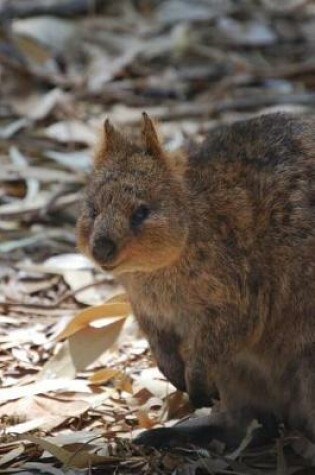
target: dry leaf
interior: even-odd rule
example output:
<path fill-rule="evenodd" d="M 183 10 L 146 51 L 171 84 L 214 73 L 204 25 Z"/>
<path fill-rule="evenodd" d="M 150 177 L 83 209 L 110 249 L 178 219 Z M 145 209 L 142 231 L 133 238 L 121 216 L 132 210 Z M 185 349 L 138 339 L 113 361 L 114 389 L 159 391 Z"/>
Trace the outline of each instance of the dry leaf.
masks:
<path fill-rule="evenodd" d="M 51 113 L 55 107 L 67 101 L 68 97 L 60 88 L 56 88 L 43 95 L 35 94 L 31 94 L 30 96 L 21 98 L 17 98 L 13 100 L 13 106 L 16 112 L 20 115 L 28 118 L 34 120 L 42 120 L 51 114 Z"/>
<path fill-rule="evenodd" d="M 119 319 L 111 322 L 107 325 L 101 328 L 94 328 L 87 326 L 76 332 L 69 337 L 69 348 L 74 365 L 77 371 L 80 371 L 86 368 L 98 358 L 107 350 L 111 348 L 116 341 L 124 323 L 124 318 Z"/>
<path fill-rule="evenodd" d="M 143 410 L 139 410 L 137 413 L 138 422 L 140 427 L 142 428 L 149 429 L 155 426 L 157 421 L 150 418 L 147 413 Z"/>
<path fill-rule="evenodd" d="M 130 394 L 133 394 L 133 381 L 129 375 L 122 373 L 120 378 L 117 378 L 116 382 L 115 383 L 115 387 L 121 391 L 126 392 Z"/>
<path fill-rule="evenodd" d="M 96 360 L 107 350 L 111 348 L 116 341 L 120 333 L 125 321 L 125 317 L 109 317 L 104 320 L 104 314 L 101 315 L 103 326 L 100 328 L 94 328 L 88 325 L 88 322 L 84 321 L 84 325 L 79 324 L 75 326 L 73 319 L 57 338 L 59 339 L 67 337 L 67 341 L 63 343 L 59 350 L 44 366 L 39 375 L 41 379 L 64 376 L 73 377 L 77 372 L 85 369 Z"/>
<path fill-rule="evenodd" d="M 84 171 L 90 169 L 92 164 L 92 160 L 90 150 L 86 149 L 87 150 L 83 150 L 72 152 L 59 152 L 52 150 L 45 150 L 45 156 L 64 166 L 65 167 L 75 171 L 82 170 Z"/>
<path fill-rule="evenodd" d="M 96 137 L 96 131 L 79 121 L 71 120 L 73 121 L 61 121 L 57 123 L 51 125 L 45 129 L 45 135 L 51 139 L 56 140 L 63 143 L 80 143 L 91 146 L 95 145 Z"/>
<path fill-rule="evenodd" d="M 40 16 L 36 17 L 26 18 L 13 21 L 12 27 L 14 34 L 25 35 L 31 38 L 35 43 L 44 45 L 51 50 L 60 54 L 62 53 L 71 46 L 72 55 L 74 52 L 75 43 L 78 43 L 78 37 L 79 29 L 75 22 L 67 21 L 56 17 L 46 16 Z"/>
<path fill-rule="evenodd" d="M 64 471 L 62 470 L 47 464 L 47 462 L 39 463 L 41 462 L 26 462 L 23 466 L 24 469 L 25 467 L 25 471 L 21 472 L 20 471 L 21 475 L 32 475 L 35 473 L 42 473 L 46 475 L 64 475 Z M 68 473 L 68 475 L 73 475 L 75 474 Z"/>
<path fill-rule="evenodd" d="M 65 281 L 74 292 L 81 288 L 85 286 L 92 285 L 95 283 L 95 275 L 89 270 L 66 270 L 63 275 Z M 101 303 L 102 298 L 97 291 L 96 287 L 90 287 L 88 288 L 76 293 L 75 297 L 78 302 L 88 305 L 96 305 Z"/>
<path fill-rule="evenodd" d="M 42 381 L 60 378 L 73 379 L 76 374 L 76 368 L 72 358 L 70 350 L 69 341 L 64 341 L 59 347 L 56 353 L 44 364 L 42 368 L 37 375 L 37 381 L 43 380 Z"/>
<path fill-rule="evenodd" d="M 6 464 L 19 458 L 19 456 L 23 454 L 25 450 L 25 448 L 23 444 L 19 444 L 18 446 L 12 449 L 11 450 L 0 457 L 0 466 L 6 465 Z"/>
<path fill-rule="evenodd" d="M 0 138 L 3 139 L 8 139 L 12 137 L 18 132 L 22 129 L 30 125 L 29 119 L 23 118 L 14 121 L 4 127 L 0 127 Z"/>
<path fill-rule="evenodd" d="M 97 320 L 116 317 L 116 321 L 126 318 L 131 311 L 130 304 L 126 303 L 119 303 L 119 301 L 116 303 L 106 303 L 102 305 L 98 306 L 90 307 L 84 310 L 77 314 L 73 320 L 71 320 L 64 330 L 57 336 L 58 340 L 65 338 L 67 338 L 82 329 L 88 326 L 88 324 Z"/>
<path fill-rule="evenodd" d="M 44 261 L 43 265 L 57 270 L 61 269 L 63 273 L 69 270 L 89 269 L 93 267 L 90 260 L 81 254 L 77 253 L 68 253 L 66 254 L 60 254 L 56 256 L 53 256 Z"/>
<path fill-rule="evenodd" d="M 17 425 L 7 427 L 7 432 L 14 433 L 19 433 L 26 432 L 31 429 L 40 428 L 47 431 L 51 430 L 61 424 L 70 417 L 78 417 L 89 409 L 90 405 L 87 401 L 78 399 L 63 399 L 62 394 L 58 397 L 46 397 L 35 395 L 35 396 L 23 398 L 17 401 L 10 402 L 0 407 L 0 416 L 11 416 L 23 418 L 31 423 L 31 427 L 24 423 Z"/>
<path fill-rule="evenodd" d="M 30 396 L 41 393 L 46 393 L 50 391 L 58 391 L 62 390 L 77 391 L 85 391 L 89 392 L 88 385 L 86 381 L 80 380 L 69 380 L 59 378 L 61 379 L 47 380 L 36 382 L 22 386 L 18 386 L 5 388 L 0 389 L 0 403 L 3 403 L 12 400 Z"/>
<path fill-rule="evenodd" d="M 176 391 L 175 387 L 169 382 L 168 382 L 156 367 L 150 368 L 145 369 L 141 372 L 140 376 L 136 378 L 135 387 L 136 388 L 147 388 L 150 392 L 152 394 L 156 396 L 161 399 L 163 399 L 170 394 Z M 138 391 L 135 388 L 134 392 Z"/>
<path fill-rule="evenodd" d="M 23 436 L 35 444 L 46 450 L 55 457 L 67 467 L 80 468 L 89 468 L 92 464 L 101 463 L 117 463 L 120 459 L 117 457 L 103 456 L 87 452 L 82 445 L 82 450 L 80 450 L 73 452 L 67 450 L 54 444 L 43 438 L 36 437 L 30 434 Z"/>
<path fill-rule="evenodd" d="M 99 370 L 94 373 L 89 377 L 89 381 L 93 384 L 104 384 L 111 380 L 113 378 L 117 377 L 122 376 L 122 374 L 120 370 L 112 368 L 104 368 L 100 370 Z"/>
<path fill-rule="evenodd" d="M 38 65 L 46 65 L 46 67 L 49 62 L 53 61 L 51 53 L 48 48 L 42 45 L 32 38 L 26 35 L 20 34 L 16 34 L 14 37 L 14 43 L 18 50 L 20 50 L 30 63 L 34 63 Z"/>

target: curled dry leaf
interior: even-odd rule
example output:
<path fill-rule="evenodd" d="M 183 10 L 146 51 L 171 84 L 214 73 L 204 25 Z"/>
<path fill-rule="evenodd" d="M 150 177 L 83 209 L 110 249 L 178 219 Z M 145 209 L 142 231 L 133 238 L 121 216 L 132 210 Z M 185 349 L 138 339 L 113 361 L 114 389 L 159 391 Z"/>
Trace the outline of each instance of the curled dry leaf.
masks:
<path fill-rule="evenodd" d="M 120 302 L 121 296 L 117 296 L 117 302 L 111 301 L 102 305 L 87 308 L 82 311 L 75 316 L 73 320 L 71 320 L 64 330 L 57 336 L 58 340 L 69 337 L 84 328 L 92 322 L 96 320 L 117 317 L 119 321 L 119 319 L 125 319 L 131 312 L 131 307 L 129 303 L 124 302 Z"/>
<path fill-rule="evenodd" d="M 104 384 L 111 380 L 113 378 L 118 377 L 122 377 L 123 373 L 120 370 L 112 368 L 104 368 L 100 370 L 99 370 L 94 373 L 89 377 L 89 381 L 93 384 Z"/>
<path fill-rule="evenodd" d="M 87 308 L 76 315 L 66 326 L 56 338 L 59 340 L 66 338 L 69 340 L 62 344 L 58 351 L 44 366 L 40 374 L 41 380 L 47 377 L 54 378 L 62 376 L 74 377 L 77 371 L 81 371 L 85 369 L 96 360 L 117 341 L 126 319 L 131 310 L 129 305 L 125 300 L 125 294 L 119 294 L 111 299 L 106 303 L 102 305 Z M 97 322 L 99 326 L 98 328 L 91 326 Z"/>

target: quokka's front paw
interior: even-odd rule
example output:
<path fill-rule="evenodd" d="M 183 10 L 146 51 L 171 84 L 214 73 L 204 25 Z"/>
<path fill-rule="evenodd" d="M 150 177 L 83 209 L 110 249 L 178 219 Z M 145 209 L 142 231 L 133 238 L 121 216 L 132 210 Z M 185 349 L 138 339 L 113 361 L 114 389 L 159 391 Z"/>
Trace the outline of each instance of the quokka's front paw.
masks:
<path fill-rule="evenodd" d="M 220 440 L 222 429 L 220 426 L 211 424 L 212 418 L 208 416 L 201 416 L 183 420 L 176 425 L 172 427 L 152 429 L 144 432 L 134 439 L 134 443 L 159 449 L 163 448 L 168 449 L 176 447 L 181 447 L 190 445 L 207 446 L 213 438 Z"/>
<path fill-rule="evenodd" d="M 170 449 L 176 447 L 185 445 L 189 442 L 189 438 L 188 434 L 182 433 L 175 428 L 170 427 L 168 428 L 160 428 L 152 429 L 145 431 L 136 437 L 133 441 L 135 444 L 158 449 Z"/>

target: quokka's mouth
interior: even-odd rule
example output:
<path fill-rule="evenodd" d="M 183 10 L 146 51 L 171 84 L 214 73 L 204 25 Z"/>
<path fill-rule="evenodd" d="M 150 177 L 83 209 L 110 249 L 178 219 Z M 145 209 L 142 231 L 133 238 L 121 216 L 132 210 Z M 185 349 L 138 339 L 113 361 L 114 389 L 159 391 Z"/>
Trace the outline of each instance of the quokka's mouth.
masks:
<path fill-rule="evenodd" d="M 115 258 L 115 262 L 109 263 L 111 262 L 105 262 L 99 259 L 100 260 L 93 259 L 96 265 L 103 270 L 107 272 L 110 272 L 120 265 L 120 261 L 119 263 Z"/>
<path fill-rule="evenodd" d="M 113 266 L 107 265 L 101 265 L 100 268 L 101 266 L 102 270 L 109 272 L 113 271 L 117 266 L 118 265 L 111 265 Z"/>
<path fill-rule="evenodd" d="M 116 263 L 109 264 L 99 263 L 99 265 L 101 268 L 103 270 L 107 272 L 112 272 L 121 265 L 121 262 L 114 262 Z"/>

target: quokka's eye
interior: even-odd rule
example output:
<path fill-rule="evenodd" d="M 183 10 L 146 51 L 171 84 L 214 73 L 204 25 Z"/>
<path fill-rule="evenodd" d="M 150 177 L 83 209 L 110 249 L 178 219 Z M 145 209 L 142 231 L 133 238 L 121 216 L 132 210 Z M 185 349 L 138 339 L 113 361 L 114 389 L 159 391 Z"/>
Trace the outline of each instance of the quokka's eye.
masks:
<path fill-rule="evenodd" d="M 130 220 L 131 228 L 135 229 L 139 227 L 145 220 L 149 215 L 150 214 L 150 210 L 148 206 L 143 204 L 138 207 L 133 213 Z"/>
<path fill-rule="evenodd" d="M 98 215 L 98 212 L 96 208 L 93 204 L 90 204 L 89 207 L 89 215 L 91 219 L 95 219 Z"/>

